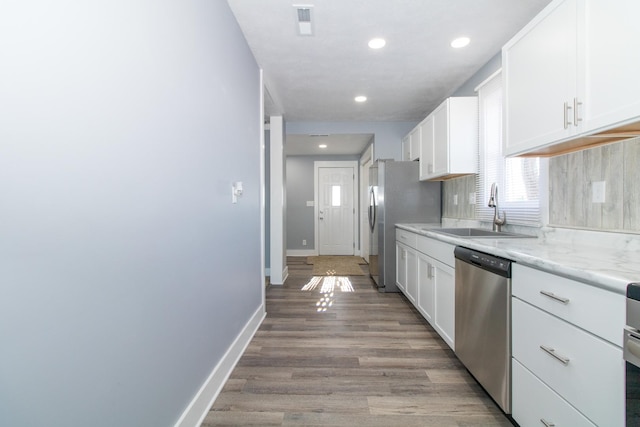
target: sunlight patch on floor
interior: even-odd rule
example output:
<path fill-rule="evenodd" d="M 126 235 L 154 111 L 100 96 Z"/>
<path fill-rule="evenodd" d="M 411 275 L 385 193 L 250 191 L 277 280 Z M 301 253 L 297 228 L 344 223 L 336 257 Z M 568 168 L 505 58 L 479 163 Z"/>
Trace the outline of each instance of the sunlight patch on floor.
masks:
<path fill-rule="evenodd" d="M 322 295 L 320 299 L 316 302 L 317 312 L 322 313 L 327 311 L 333 304 L 335 300 L 335 292 L 347 292 L 349 293 L 356 292 L 349 278 L 345 276 L 313 276 L 310 281 L 301 288 L 302 291 L 313 291 L 317 289 Z"/>
<path fill-rule="evenodd" d="M 342 292 L 356 292 L 350 280 L 347 276 L 313 276 L 308 283 L 301 288 L 302 291 L 312 291 L 319 288 L 319 292 L 323 293 L 332 292 L 338 290 Z"/>

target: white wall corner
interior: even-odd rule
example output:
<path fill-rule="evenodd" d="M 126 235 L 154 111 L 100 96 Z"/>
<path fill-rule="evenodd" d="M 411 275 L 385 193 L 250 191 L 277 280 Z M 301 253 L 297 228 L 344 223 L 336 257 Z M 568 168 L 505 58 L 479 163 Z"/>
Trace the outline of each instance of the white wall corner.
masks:
<path fill-rule="evenodd" d="M 199 427 L 202 423 L 233 370 L 266 316 L 265 306 L 262 303 L 258 308 L 229 348 L 221 360 L 215 367 L 202 386 L 176 423 L 174 427 Z"/>

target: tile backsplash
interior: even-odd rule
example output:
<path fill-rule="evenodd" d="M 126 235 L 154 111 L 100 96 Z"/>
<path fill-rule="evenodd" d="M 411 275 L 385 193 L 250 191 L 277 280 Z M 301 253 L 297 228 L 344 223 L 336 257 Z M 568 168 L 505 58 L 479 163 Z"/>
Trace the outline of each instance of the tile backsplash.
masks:
<path fill-rule="evenodd" d="M 550 158 L 549 163 L 549 225 L 553 227 L 568 227 L 595 230 L 640 233 L 640 137 Z M 475 206 L 468 203 L 468 194 L 475 191 L 477 175 L 471 175 L 443 182 L 443 199 L 442 204 L 443 218 L 476 220 Z M 593 185 L 604 181 L 604 203 L 593 203 Z M 454 205 L 454 195 L 458 195 L 458 203 Z"/>
<path fill-rule="evenodd" d="M 640 232 L 640 137 L 551 158 L 549 164 L 549 221 L 551 226 L 563 226 L 611 231 Z M 604 202 L 594 201 L 594 183 L 596 187 L 604 181 Z"/>
<path fill-rule="evenodd" d="M 469 204 L 469 193 L 476 193 L 476 181 L 477 175 L 469 175 L 449 180 L 443 182 L 442 195 L 443 195 L 442 208 L 442 216 L 446 218 L 465 219 L 476 219 L 475 204 Z M 457 205 L 454 198 L 457 194 Z"/>

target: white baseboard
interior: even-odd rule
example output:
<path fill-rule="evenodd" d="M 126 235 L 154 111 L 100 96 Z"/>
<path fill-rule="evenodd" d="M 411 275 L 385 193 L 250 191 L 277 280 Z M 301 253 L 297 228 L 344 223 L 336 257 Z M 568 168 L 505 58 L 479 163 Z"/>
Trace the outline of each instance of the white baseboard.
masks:
<path fill-rule="evenodd" d="M 282 280 L 283 281 L 279 282 L 274 281 L 274 279 L 271 275 L 271 279 L 270 284 L 276 286 L 278 286 L 283 285 L 286 280 L 288 276 L 288 266 L 285 266 L 282 272 Z"/>
<path fill-rule="evenodd" d="M 266 316 L 265 308 L 262 304 L 247 323 L 241 332 L 227 351 L 220 362 L 216 365 L 211 373 L 175 425 L 175 427 L 199 427 L 202 423 L 237 363 L 259 327 Z"/>
<path fill-rule="evenodd" d="M 317 256 L 317 251 L 313 249 L 308 249 L 310 250 L 287 250 L 286 252 L 286 256 Z"/>

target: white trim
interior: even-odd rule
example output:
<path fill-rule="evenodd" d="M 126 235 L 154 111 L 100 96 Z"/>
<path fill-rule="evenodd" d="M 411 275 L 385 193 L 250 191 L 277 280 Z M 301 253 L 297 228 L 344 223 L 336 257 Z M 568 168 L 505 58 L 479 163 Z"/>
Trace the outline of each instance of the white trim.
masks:
<path fill-rule="evenodd" d="M 355 255 L 359 256 L 363 256 L 365 252 L 364 244 L 364 236 L 370 232 L 368 222 L 363 221 L 362 215 L 367 215 L 367 209 L 369 202 L 369 191 L 368 187 L 369 173 L 369 168 L 373 162 L 373 140 L 362 154 L 359 161 L 360 193 L 358 218 L 359 230 L 359 237 Z M 367 241 L 369 247 L 371 242 Z"/>
<path fill-rule="evenodd" d="M 244 352 L 264 319 L 266 315 L 265 306 L 261 305 L 256 311 L 221 359 L 185 410 L 175 425 L 175 427 L 197 427 L 201 425 L 228 378 Z"/>
<path fill-rule="evenodd" d="M 318 228 L 319 230 L 319 223 L 318 219 L 319 215 L 318 211 L 319 203 L 318 180 L 319 168 L 340 167 L 348 167 L 352 168 L 354 176 L 352 201 L 356 210 L 353 220 L 353 233 L 354 255 L 356 250 L 355 246 L 356 240 L 356 233 L 358 229 L 358 220 L 360 212 L 360 206 L 358 197 L 357 197 L 359 188 L 358 161 L 314 161 L 314 239 L 316 251 L 319 253 L 319 245 L 320 247 Z"/>
<path fill-rule="evenodd" d="M 313 249 L 308 249 L 310 250 L 287 250 L 287 256 L 317 256 L 318 254 L 317 250 Z"/>
<path fill-rule="evenodd" d="M 279 274 L 285 269 L 286 263 L 285 255 L 286 229 L 285 219 L 286 199 L 286 174 L 284 148 L 285 140 L 283 116 L 270 116 L 270 255 L 271 279 L 272 284 L 280 285 L 284 283 L 285 277 Z"/>

